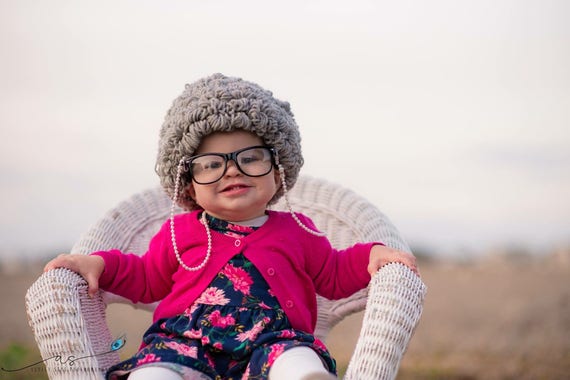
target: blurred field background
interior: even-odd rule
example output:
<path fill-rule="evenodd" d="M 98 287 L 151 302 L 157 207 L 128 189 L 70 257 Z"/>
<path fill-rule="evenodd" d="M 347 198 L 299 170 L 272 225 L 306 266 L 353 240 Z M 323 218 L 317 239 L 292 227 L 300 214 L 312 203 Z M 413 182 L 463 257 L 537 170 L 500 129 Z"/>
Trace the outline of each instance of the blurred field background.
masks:
<path fill-rule="evenodd" d="M 272 8 L 262 1 L 117 1 L 103 0 L 96 2 L 1 0 L 0 5 L 0 247 L 0 366 L 13 369 L 39 360 L 24 309 L 24 292 L 41 273 L 40 257 L 60 253 L 108 209 L 133 193 L 159 184 L 154 170 L 159 127 L 173 98 L 182 91 L 183 85 L 215 71 L 242 77 L 272 90 L 278 98 L 290 101 L 303 136 L 304 174 L 329 179 L 348 186 L 380 207 L 414 246 L 425 247 L 438 255 L 422 254 L 422 275 L 429 289 L 423 317 L 401 366 L 399 379 L 570 379 L 570 201 L 570 22 L 570 2 L 562 0 L 469 0 L 463 1 L 293 0 Z M 126 307 L 111 306 L 108 313 L 114 334 L 128 334 L 124 356 L 134 351 L 151 316 L 133 313 Z M 339 325 L 328 342 L 341 367 L 346 364 L 360 327 L 360 313 Z M 0 380 L 46 378 L 41 366 L 30 370 L 8 373 L 0 370 Z M 524 249 L 495 250 L 513 244 Z"/>
<path fill-rule="evenodd" d="M 570 379 L 570 250 L 561 250 L 545 255 L 537 256 L 508 252 L 489 254 L 476 260 L 460 261 L 421 258 L 421 273 L 428 290 L 423 316 L 401 365 L 398 380 L 443 379 L 447 380 Z M 3 369 L 18 368 L 40 360 L 25 314 L 24 296 L 27 289 L 40 273 L 41 264 L 13 262 L 3 264 L 0 289 L 2 303 L 0 333 L 0 364 Z M 141 335 L 150 322 L 150 313 L 135 311 L 124 305 L 111 305 L 108 310 L 111 329 L 115 335 L 126 334 L 128 342 L 121 354 L 125 357 L 137 349 Z M 362 312 L 349 317 L 335 328 L 327 343 L 337 359 L 341 371 L 346 366 L 359 333 Z M 9 373 L 0 371 L 0 380 L 47 379 L 42 366 L 35 366 L 30 369 Z"/>

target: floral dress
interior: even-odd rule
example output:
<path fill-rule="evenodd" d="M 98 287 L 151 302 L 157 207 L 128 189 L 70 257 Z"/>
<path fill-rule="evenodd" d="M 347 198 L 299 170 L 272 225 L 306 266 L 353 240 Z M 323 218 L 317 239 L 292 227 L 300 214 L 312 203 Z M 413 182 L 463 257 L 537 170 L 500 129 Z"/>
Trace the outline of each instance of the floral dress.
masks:
<path fill-rule="evenodd" d="M 261 274 L 246 257 L 239 253 L 227 263 L 197 300 L 180 315 L 158 320 L 145 333 L 141 350 L 131 358 L 111 367 L 107 373 L 108 379 L 125 379 L 130 371 L 145 365 L 161 366 L 172 369 L 185 377 L 190 377 L 189 369 L 203 373 L 205 379 L 267 379 L 272 364 L 281 353 L 294 347 L 305 346 L 312 348 L 321 358 L 330 372 L 336 375 L 336 364 L 323 343 L 312 335 L 292 328 L 286 315 Z M 231 224 L 207 215 L 210 229 L 234 236 L 245 236 L 257 228 Z"/>

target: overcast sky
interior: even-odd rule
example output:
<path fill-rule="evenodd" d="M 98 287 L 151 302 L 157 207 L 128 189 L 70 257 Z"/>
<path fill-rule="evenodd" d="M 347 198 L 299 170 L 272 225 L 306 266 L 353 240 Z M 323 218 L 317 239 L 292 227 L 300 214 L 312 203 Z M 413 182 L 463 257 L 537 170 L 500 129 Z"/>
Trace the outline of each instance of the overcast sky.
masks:
<path fill-rule="evenodd" d="M 329 1 L 296 0 L 284 2 L 258 1 L 62 1 L 0 0 L 0 255 L 53 255 L 70 247 L 75 239 L 110 207 L 135 192 L 159 184 L 153 169 L 159 129 L 172 100 L 181 93 L 185 84 L 217 71 L 256 82 L 291 104 L 302 133 L 305 162 L 303 173 L 346 184 L 374 202 L 388 215 L 412 245 L 451 255 L 479 254 L 493 248 L 512 246 L 532 250 L 570 245 L 570 2 L 541 0 Z"/>

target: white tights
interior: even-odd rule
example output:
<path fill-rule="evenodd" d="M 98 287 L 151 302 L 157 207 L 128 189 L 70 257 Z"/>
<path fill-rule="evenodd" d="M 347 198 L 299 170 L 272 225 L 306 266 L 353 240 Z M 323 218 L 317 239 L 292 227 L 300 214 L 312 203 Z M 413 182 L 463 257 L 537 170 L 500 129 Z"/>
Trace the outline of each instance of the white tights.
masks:
<path fill-rule="evenodd" d="M 269 374 L 269 380 L 314 380 L 337 379 L 333 375 L 328 372 L 319 356 L 310 347 L 297 347 L 287 350 L 276 359 L 271 368 Z"/>
<path fill-rule="evenodd" d="M 327 380 L 336 378 L 326 370 L 321 359 L 311 348 L 305 347 L 296 347 L 286 351 L 277 358 L 270 369 L 269 376 L 269 380 Z M 185 380 L 181 375 L 170 369 L 162 367 L 147 366 L 136 370 L 131 373 L 128 378 L 130 380 L 153 380 L 157 379 L 164 380 Z M 192 376 L 186 380 L 203 379 L 207 379 L 208 377 L 196 371 L 196 376 Z"/>
<path fill-rule="evenodd" d="M 157 366 L 146 366 L 135 370 L 129 375 L 128 380 L 211 380 L 210 377 L 200 372 L 192 370 L 186 368 L 184 377 L 175 371 L 168 368 Z"/>
<path fill-rule="evenodd" d="M 135 370 L 128 375 L 128 380 L 149 380 L 153 379 L 168 380 L 183 380 L 182 376 L 176 372 L 170 369 L 162 367 L 154 366 L 147 366 Z"/>

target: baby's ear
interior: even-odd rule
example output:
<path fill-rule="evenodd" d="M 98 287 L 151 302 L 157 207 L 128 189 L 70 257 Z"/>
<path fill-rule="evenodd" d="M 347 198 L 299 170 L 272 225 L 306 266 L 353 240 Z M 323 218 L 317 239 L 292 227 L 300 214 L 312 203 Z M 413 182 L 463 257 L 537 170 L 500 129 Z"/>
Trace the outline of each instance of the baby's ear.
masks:
<path fill-rule="evenodd" d="M 190 183 L 185 189 L 184 191 L 185 195 L 190 197 L 192 200 L 196 201 L 196 195 L 194 187 L 192 183 Z"/>
<path fill-rule="evenodd" d="M 274 179 L 277 191 L 281 188 L 282 185 L 279 171 L 278 170 L 274 170 Z"/>

